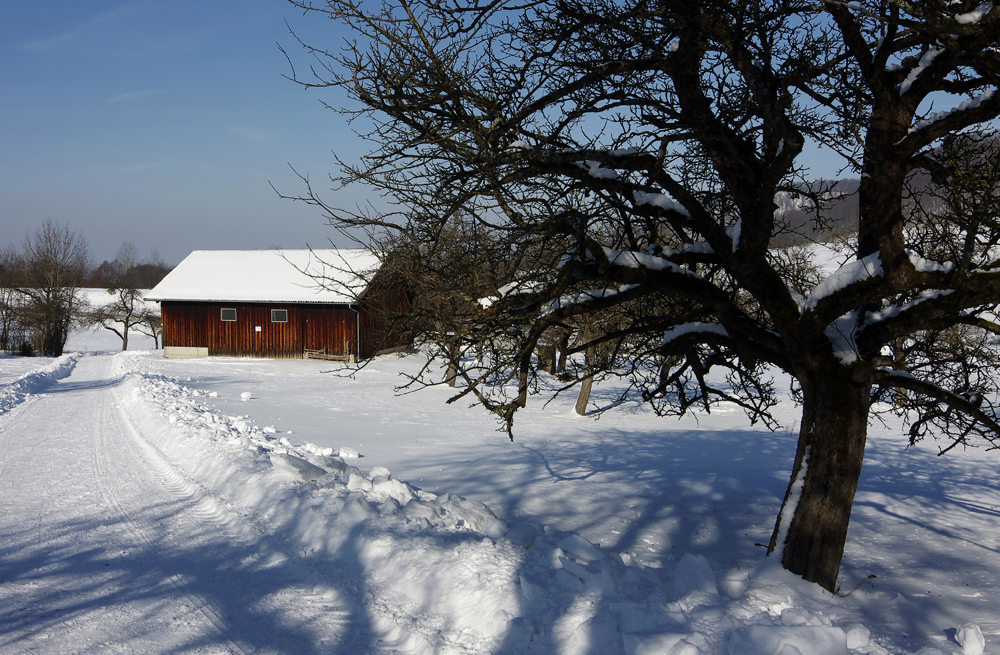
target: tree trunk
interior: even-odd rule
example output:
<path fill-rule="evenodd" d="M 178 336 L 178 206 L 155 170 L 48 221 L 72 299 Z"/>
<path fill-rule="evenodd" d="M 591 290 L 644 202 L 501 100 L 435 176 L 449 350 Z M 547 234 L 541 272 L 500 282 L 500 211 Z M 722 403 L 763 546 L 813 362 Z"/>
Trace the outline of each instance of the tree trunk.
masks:
<path fill-rule="evenodd" d="M 456 345 L 448 345 L 448 365 L 445 377 L 446 384 L 450 387 L 455 387 L 457 382 L 458 374 L 458 364 L 460 356 L 460 348 Z"/>
<path fill-rule="evenodd" d="M 593 379 L 595 359 L 595 354 L 592 348 L 588 348 L 585 352 L 585 359 L 584 378 L 581 383 L 580 388 L 580 392 L 576 403 L 575 410 L 577 414 L 582 416 L 586 414 L 593 383 Z"/>
<path fill-rule="evenodd" d="M 538 369 L 546 371 L 551 375 L 556 374 L 556 347 L 552 344 L 539 345 L 537 350 L 538 356 Z"/>
<path fill-rule="evenodd" d="M 863 368 L 852 372 L 864 382 L 855 382 L 851 370 L 842 368 L 835 373 L 825 372 L 811 382 L 803 382 L 804 405 L 799 440 L 790 483 L 767 551 L 779 553 L 784 568 L 831 591 L 835 591 L 846 540 L 852 506 L 861 471 L 866 440 L 871 383 Z"/>
<path fill-rule="evenodd" d="M 555 374 L 564 374 L 567 369 L 568 352 L 569 348 L 569 342 L 571 334 L 569 330 L 563 330 L 559 335 L 557 341 L 558 357 Z"/>

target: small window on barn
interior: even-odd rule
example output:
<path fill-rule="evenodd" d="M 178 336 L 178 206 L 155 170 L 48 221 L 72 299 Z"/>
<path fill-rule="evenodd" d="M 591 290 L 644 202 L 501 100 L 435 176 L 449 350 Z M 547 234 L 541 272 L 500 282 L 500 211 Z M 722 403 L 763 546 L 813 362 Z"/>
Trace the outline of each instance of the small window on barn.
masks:
<path fill-rule="evenodd" d="M 288 314 L 287 310 L 281 309 L 271 309 L 271 322 L 276 323 L 286 323 L 288 320 Z"/>
<path fill-rule="evenodd" d="M 233 322 L 237 320 L 236 308 L 221 308 L 221 320 L 224 322 Z"/>

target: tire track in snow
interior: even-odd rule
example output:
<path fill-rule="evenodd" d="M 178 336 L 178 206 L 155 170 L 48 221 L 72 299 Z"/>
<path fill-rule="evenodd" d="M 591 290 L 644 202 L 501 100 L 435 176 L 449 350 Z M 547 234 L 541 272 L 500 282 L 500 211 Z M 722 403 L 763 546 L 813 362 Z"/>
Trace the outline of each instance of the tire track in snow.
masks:
<path fill-rule="evenodd" d="M 6 462 L 7 443 L 13 430 L 19 425 L 23 417 L 23 405 L 39 397 L 49 387 L 58 380 L 71 375 L 79 359 L 79 355 L 67 355 L 48 365 L 24 373 L 14 380 L 0 385 L 0 420 L 0 447 L 0 479 L 2 477 Z"/>
<path fill-rule="evenodd" d="M 153 477 L 162 481 L 166 477 L 161 467 L 150 467 L 139 457 L 133 444 L 128 443 L 124 433 L 121 407 L 106 397 L 98 412 L 98 420 L 94 434 L 95 473 L 101 494 L 129 526 L 129 532 L 147 548 L 156 547 L 159 541 L 157 528 L 148 517 L 149 501 L 160 495 L 152 484 L 139 496 L 136 487 L 145 473 L 152 473 Z M 165 578 L 164 582 L 182 599 L 185 606 L 198 613 L 216 633 L 223 636 L 230 651 L 246 655 L 251 652 L 239 645 L 239 633 L 247 631 L 245 626 L 238 626 L 244 630 L 233 630 L 227 623 L 221 610 L 205 599 L 186 593 L 183 575 L 175 573 Z M 174 493 L 173 503 L 182 505 L 194 502 L 193 493 L 181 494 Z"/>
<path fill-rule="evenodd" d="M 24 415 L 23 409 L 23 404 L 21 404 L 0 415 L 0 480 L 3 480 L 4 473 L 7 463 L 9 450 L 8 446 L 11 436 L 21 423 Z"/>
<path fill-rule="evenodd" d="M 108 375 L 112 357 L 84 357 L 73 376 L 0 416 L 3 470 L 0 531 L 0 653 L 11 654 L 73 652 L 83 654 L 114 652 L 149 655 L 169 653 L 212 655 L 252 653 L 310 655 L 333 652 L 344 655 L 364 651 L 348 647 L 350 622 L 339 593 L 336 572 L 327 570 L 309 581 L 305 567 L 273 548 L 258 524 L 250 522 L 194 483 L 137 432 L 118 401 L 117 380 Z"/>

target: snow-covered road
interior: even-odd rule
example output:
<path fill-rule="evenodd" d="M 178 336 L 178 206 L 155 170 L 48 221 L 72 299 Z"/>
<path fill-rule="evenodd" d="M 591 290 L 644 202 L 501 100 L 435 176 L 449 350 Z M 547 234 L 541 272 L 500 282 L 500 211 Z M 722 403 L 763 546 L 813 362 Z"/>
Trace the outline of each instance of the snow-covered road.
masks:
<path fill-rule="evenodd" d="M 321 571 L 305 571 L 302 563 L 286 556 L 251 521 L 240 517 L 185 478 L 140 434 L 120 406 L 109 356 L 82 357 L 71 374 L 0 417 L 0 647 L 2 653 L 302 653 L 327 652 L 330 639 L 351 652 L 350 643 L 368 632 L 332 589 L 324 589 Z"/>

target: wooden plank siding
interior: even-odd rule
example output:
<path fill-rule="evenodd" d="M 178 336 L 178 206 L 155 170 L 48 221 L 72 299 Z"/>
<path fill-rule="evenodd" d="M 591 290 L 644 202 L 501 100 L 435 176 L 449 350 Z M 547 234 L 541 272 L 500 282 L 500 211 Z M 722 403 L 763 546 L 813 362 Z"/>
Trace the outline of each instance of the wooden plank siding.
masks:
<path fill-rule="evenodd" d="M 164 347 L 207 347 L 210 356 L 226 356 L 301 357 L 303 349 L 303 307 L 294 305 L 233 303 L 173 302 L 164 301 L 161 305 Z M 288 322 L 283 323 L 271 322 L 271 309 L 287 309 Z M 222 308 L 236 310 L 236 321 L 221 321 Z"/>
<path fill-rule="evenodd" d="M 357 313 L 347 305 L 311 305 L 303 307 L 304 325 L 304 348 L 312 350 L 325 350 L 326 354 L 336 356 L 357 356 Z"/>
<path fill-rule="evenodd" d="M 383 288 L 367 295 L 356 307 L 344 304 L 304 304 L 162 301 L 161 306 L 163 347 L 207 347 L 209 356 L 236 356 L 286 358 L 302 358 L 304 349 L 323 350 L 329 355 L 367 358 L 382 350 L 408 345 L 411 340 L 410 332 L 398 327 L 398 317 L 410 309 L 407 293 L 395 288 Z M 287 310 L 287 323 L 271 322 L 272 309 Z M 236 321 L 221 321 L 221 312 L 223 308 L 236 310 Z M 362 338 L 357 339 L 360 325 Z"/>
<path fill-rule="evenodd" d="M 377 276 L 361 296 L 358 304 L 360 332 L 360 356 L 365 359 L 381 351 L 407 346 L 412 342 L 412 333 L 401 320 L 411 311 L 411 296 L 404 289 L 389 278 Z"/>

